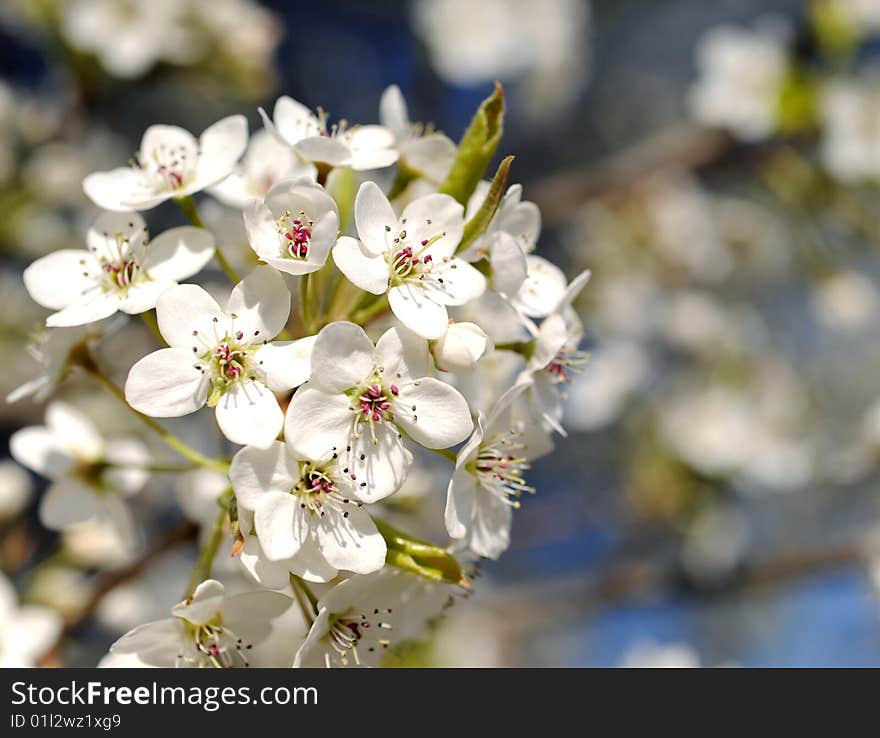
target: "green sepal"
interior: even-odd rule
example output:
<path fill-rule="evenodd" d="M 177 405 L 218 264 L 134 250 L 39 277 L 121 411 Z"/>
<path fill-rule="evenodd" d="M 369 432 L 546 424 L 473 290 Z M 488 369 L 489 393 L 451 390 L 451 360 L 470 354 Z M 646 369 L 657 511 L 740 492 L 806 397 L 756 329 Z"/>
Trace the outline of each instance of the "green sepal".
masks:
<path fill-rule="evenodd" d="M 386 541 L 387 548 L 386 563 L 434 581 L 440 581 L 457 584 L 463 580 L 460 563 L 449 552 L 430 543 L 412 537 L 394 528 L 382 520 L 374 519 L 377 529 Z"/>
<path fill-rule="evenodd" d="M 465 225 L 461 241 L 456 252 L 462 251 L 466 248 L 485 232 L 497 211 L 506 191 L 508 177 L 510 166 L 515 157 L 507 156 L 500 164 L 494 176 L 485 200 L 479 209 Z"/>
<path fill-rule="evenodd" d="M 493 93 L 481 103 L 457 148 L 456 156 L 448 175 L 439 188 L 439 192 L 451 196 L 464 206 L 474 191 L 496 151 L 502 134 L 505 107 L 503 88 L 497 81 Z"/>

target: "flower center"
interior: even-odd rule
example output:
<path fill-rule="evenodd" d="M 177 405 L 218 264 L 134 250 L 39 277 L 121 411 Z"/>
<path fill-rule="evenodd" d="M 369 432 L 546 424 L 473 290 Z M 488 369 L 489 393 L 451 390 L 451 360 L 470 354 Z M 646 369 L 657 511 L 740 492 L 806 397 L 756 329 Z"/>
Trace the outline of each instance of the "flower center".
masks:
<path fill-rule="evenodd" d="M 393 420 L 393 416 L 389 399 L 382 385 L 377 383 L 369 386 L 364 389 L 358 398 L 360 405 L 360 414 L 362 418 L 371 422 L 380 422 L 384 420 Z M 398 390 L 393 384 L 390 393 L 396 395 Z"/>
<path fill-rule="evenodd" d="M 496 434 L 482 444 L 476 458 L 472 463 L 472 471 L 475 475 L 480 486 L 514 508 L 521 506 L 518 499 L 525 492 L 531 494 L 535 493 L 535 488 L 526 484 L 524 473 L 530 466 L 525 457 L 518 454 L 526 445 L 521 441 L 522 433 L 512 429 L 505 433 Z"/>
<path fill-rule="evenodd" d="M 119 261 L 109 262 L 102 265 L 103 270 L 106 272 L 110 282 L 115 288 L 121 291 L 125 290 L 133 283 L 139 272 L 140 268 L 133 259 Z"/>
<path fill-rule="evenodd" d="M 390 265 L 392 280 L 395 284 L 401 284 L 406 280 L 432 280 L 442 285 L 443 279 L 434 274 L 435 268 L 435 262 L 433 256 L 426 252 L 437 240 L 443 237 L 446 233 L 440 233 L 429 239 L 424 239 L 417 245 L 412 245 L 407 242 L 407 231 L 403 228 L 392 240 L 392 244 L 387 252 L 386 257 Z M 390 233 L 391 227 L 386 225 L 386 230 Z M 443 259 L 444 264 L 449 261 L 447 257 Z"/>
<path fill-rule="evenodd" d="M 249 668 L 249 662 L 246 656 L 246 651 L 252 649 L 252 644 L 245 642 L 232 631 L 214 623 L 195 626 L 192 633 L 192 645 L 178 653 L 175 664 L 179 668 Z"/>
<path fill-rule="evenodd" d="M 353 661 L 356 666 L 361 666 L 360 648 L 371 654 L 380 649 L 387 649 L 391 641 L 383 636 L 382 630 L 392 630 L 392 625 L 383 617 L 392 615 L 392 610 L 389 608 L 384 610 L 374 609 L 371 614 L 363 613 L 358 614 L 350 613 L 332 616 L 327 637 L 329 647 L 325 652 L 325 664 L 329 668 L 335 665 L 346 667 Z"/>
<path fill-rule="evenodd" d="M 195 168 L 198 152 L 183 146 L 170 146 L 163 144 L 153 149 L 146 158 L 138 151 L 134 156 L 134 164 L 149 175 L 158 191 L 174 191 L 182 189 L 189 180 Z"/>
<path fill-rule="evenodd" d="M 567 345 L 562 348 L 545 368 L 555 383 L 566 383 L 570 381 L 572 372 L 580 372 L 582 365 L 586 363 L 588 359 L 588 353 L 584 351 L 579 351 L 576 344 L 572 345 Z"/>
<path fill-rule="evenodd" d="M 340 489 L 337 459 L 338 455 L 334 449 L 331 459 L 325 462 L 301 462 L 299 467 L 300 477 L 289 492 L 298 497 L 301 508 L 323 517 L 328 511 L 337 513 L 347 518 L 349 513 L 345 508 L 351 505 L 360 507 L 362 503 L 344 496 Z"/>
<path fill-rule="evenodd" d="M 309 254 L 309 250 L 312 233 L 313 221 L 306 216 L 302 211 L 295 215 L 286 210 L 277 221 L 277 228 L 283 240 L 287 255 L 292 258 L 300 260 L 306 260 Z"/>
<path fill-rule="evenodd" d="M 198 329 L 191 332 L 194 338 L 200 345 L 192 345 L 192 351 L 200 358 L 194 366 L 204 374 L 209 372 L 212 383 L 212 390 L 208 399 L 208 406 L 213 407 L 236 382 L 254 377 L 254 367 L 250 357 L 253 339 L 246 338 L 243 331 L 235 329 L 235 314 L 231 314 L 230 330 L 221 336 L 217 328 L 218 318 L 213 319 L 214 326 L 213 335 L 205 337 Z M 255 339 L 259 332 L 254 333 Z"/>

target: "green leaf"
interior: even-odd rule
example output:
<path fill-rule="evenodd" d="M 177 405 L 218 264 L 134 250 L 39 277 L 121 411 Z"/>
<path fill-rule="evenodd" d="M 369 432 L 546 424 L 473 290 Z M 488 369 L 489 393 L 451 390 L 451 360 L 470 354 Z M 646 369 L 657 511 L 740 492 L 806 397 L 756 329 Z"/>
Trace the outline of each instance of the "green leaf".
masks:
<path fill-rule="evenodd" d="M 377 529 L 386 541 L 387 548 L 386 561 L 389 565 L 406 570 L 434 581 L 442 581 L 457 584 L 463 580 L 461 567 L 457 560 L 445 550 L 430 543 L 416 539 L 394 528 L 382 520 L 374 519 Z"/>
<path fill-rule="evenodd" d="M 496 151 L 503 131 L 503 120 L 505 108 L 503 88 L 497 81 L 493 93 L 481 103 L 459 144 L 454 162 L 444 182 L 440 185 L 439 192 L 450 195 L 460 203 L 465 204 L 478 184 Z"/>
<path fill-rule="evenodd" d="M 485 232 L 496 212 L 506 191 L 509 169 L 515 156 L 507 156 L 500 164 L 492 181 L 486 198 L 478 211 L 465 225 L 461 242 L 456 251 L 461 252 Z"/>

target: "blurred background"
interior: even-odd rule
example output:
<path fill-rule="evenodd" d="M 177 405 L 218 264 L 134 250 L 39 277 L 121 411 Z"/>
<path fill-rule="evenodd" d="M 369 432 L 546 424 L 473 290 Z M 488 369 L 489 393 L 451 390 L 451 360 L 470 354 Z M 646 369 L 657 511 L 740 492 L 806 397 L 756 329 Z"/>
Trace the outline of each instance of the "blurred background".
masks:
<path fill-rule="evenodd" d="M 257 109 L 282 93 L 351 121 L 376 122 L 379 96 L 388 84 L 400 84 L 412 117 L 457 138 L 496 78 L 504 83 L 509 107 L 499 156 L 516 154 L 511 176 L 544 213 L 539 250 L 572 277 L 586 267 L 594 273 L 577 306 L 586 321 L 590 361 L 568 387 L 565 439 L 531 470 L 537 493 L 515 515 L 511 549 L 498 561 L 485 563 L 473 596 L 451 609 L 431 642 L 404 653 L 402 664 L 572 666 L 863 666 L 880 664 L 880 292 L 880 0 L 592 0 L 457 0 L 274 2 L 245 1 L 10 0 L 0 5 L 0 327 L 2 396 L 34 376 L 36 366 L 25 346 L 37 339 L 44 313 L 25 293 L 20 272 L 33 259 L 57 248 L 78 246 L 95 211 L 80 191 L 83 175 L 127 161 L 148 124 L 173 123 L 197 132 L 229 112 L 244 112 L 257 130 Z M 134 503 L 147 534 L 143 542 L 121 541 L 94 526 L 54 536 L 39 528 L 34 511 L 44 482 L 2 460 L 0 483 L 0 562 L 25 599 L 75 614 L 90 606 L 91 588 L 140 558 L 153 540 L 179 527 L 182 513 L 166 480 L 154 480 Z M 54 659 L 66 665 L 94 665 L 121 631 L 165 613 L 183 589 L 195 547 L 179 542 L 98 603 Z M 392 502 L 394 515 L 409 519 L 414 500 L 425 508 L 412 526 L 441 541 L 446 469 L 428 459 Z M 110 400 L 74 376 L 60 392 L 112 433 L 140 432 Z M 121 376 L 148 347 L 110 328 L 98 349 Z M 0 406 L 0 435 L 42 420 L 41 405 L 28 399 Z M 246 250 L 239 214 L 204 197 L 209 222 Z M 152 233 L 183 220 L 170 204 L 146 214 Z M 196 446 L 215 444 L 184 418 L 174 428 Z M 196 523 L 205 512 L 184 508 Z"/>

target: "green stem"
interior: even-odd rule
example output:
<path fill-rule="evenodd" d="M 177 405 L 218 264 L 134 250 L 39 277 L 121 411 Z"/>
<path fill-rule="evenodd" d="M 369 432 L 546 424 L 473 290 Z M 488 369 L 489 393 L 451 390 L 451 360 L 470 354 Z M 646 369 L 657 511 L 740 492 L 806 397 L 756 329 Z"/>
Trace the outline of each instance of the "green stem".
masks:
<path fill-rule="evenodd" d="M 388 309 L 387 294 L 381 296 L 369 305 L 354 313 L 351 317 L 352 322 L 362 325 L 383 312 Z"/>
<path fill-rule="evenodd" d="M 296 575 L 290 574 L 290 582 L 293 593 L 307 623 L 311 626 L 318 612 L 317 599 L 303 579 Z"/>
<path fill-rule="evenodd" d="M 199 215 L 195 202 L 190 195 L 174 199 L 193 225 L 199 228 L 206 228 Z M 236 284 L 241 281 L 240 277 L 234 268 L 227 259 L 218 244 L 215 248 L 215 258 L 221 268 L 232 283 Z"/>
<path fill-rule="evenodd" d="M 430 449 L 437 454 L 446 458 L 455 463 L 457 459 L 457 454 L 450 449 Z"/>
<path fill-rule="evenodd" d="M 227 511 L 225 507 L 221 507 L 213 524 L 210 535 L 199 555 L 194 566 L 187 588 L 184 599 L 190 599 L 200 583 L 210 578 L 214 561 L 223 538 L 227 516 Z"/>
<path fill-rule="evenodd" d="M 131 463 L 122 464 L 112 463 L 107 463 L 107 466 L 111 468 L 134 469 L 146 471 L 154 473 L 179 473 L 196 470 L 202 466 L 194 462 L 187 464 L 172 464 L 150 463 L 143 464 Z"/>
<path fill-rule="evenodd" d="M 310 335 L 313 319 L 311 306 L 312 301 L 311 292 L 313 291 L 312 274 L 307 273 L 303 275 L 300 285 L 300 301 L 301 317 L 305 334 Z"/>
<path fill-rule="evenodd" d="M 117 399 L 131 412 L 160 437 L 173 449 L 199 466 L 215 470 L 226 474 L 229 468 L 228 464 L 222 461 L 208 458 L 185 443 L 150 417 L 139 412 L 130 406 L 126 400 L 123 391 L 112 382 L 93 362 L 92 365 L 82 367 L 112 395 Z"/>
<path fill-rule="evenodd" d="M 141 318 L 158 340 L 162 346 L 167 346 L 167 343 L 161 333 L 158 324 L 155 314 L 151 311 L 141 313 Z"/>

